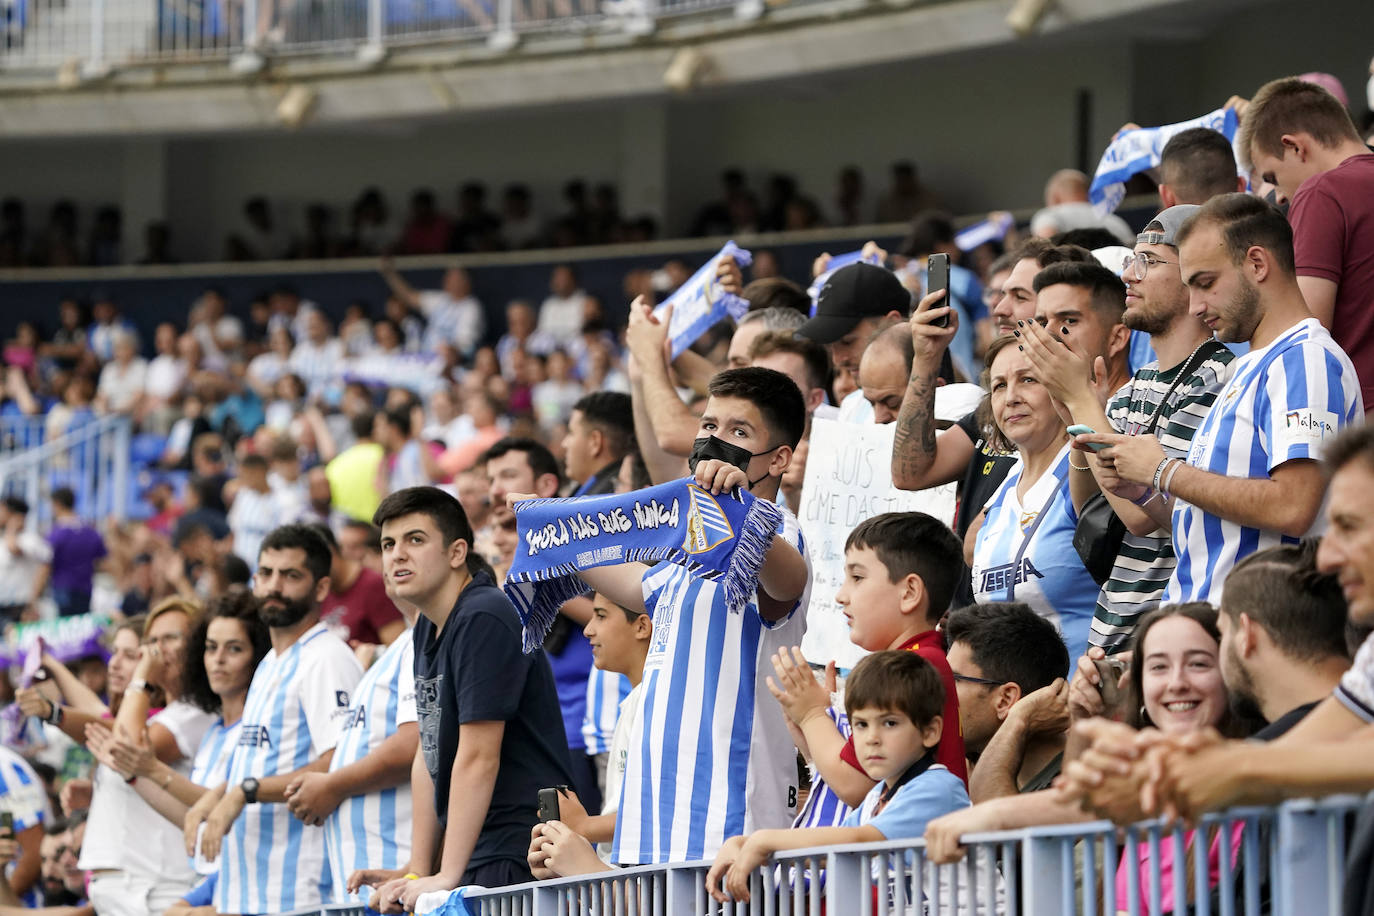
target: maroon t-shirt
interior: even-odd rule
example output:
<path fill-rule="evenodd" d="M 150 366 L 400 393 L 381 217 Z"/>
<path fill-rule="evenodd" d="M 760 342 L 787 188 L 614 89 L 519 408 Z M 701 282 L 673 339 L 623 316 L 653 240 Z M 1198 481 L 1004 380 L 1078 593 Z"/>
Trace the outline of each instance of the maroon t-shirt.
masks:
<path fill-rule="evenodd" d="M 389 623 L 403 619 L 386 592 L 382 576 L 370 568 L 363 568 L 351 587 L 342 593 L 330 592 L 321 605 L 321 619 L 330 629 L 339 632 L 347 630 L 346 640 L 365 643 L 381 644 L 380 629 Z"/>
<path fill-rule="evenodd" d="M 931 663 L 938 673 L 945 688 L 945 700 L 942 712 L 943 729 L 940 742 L 936 749 L 936 762 L 944 766 L 967 784 L 968 777 L 966 756 L 959 715 L 957 694 L 952 670 L 948 663 L 942 636 L 939 632 L 932 630 L 918 635 L 900 646 L 900 650 L 914 652 Z M 841 750 L 841 759 L 861 772 L 865 772 L 858 758 L 852 735 Z"/>
<path fill-rule="evenodd" d="M 1294 196 L 1288 216 L 1293 229 L 1297 275 L 1332 280 L 1337 286 L 1331 331 L 1333 339 L 1346 351 L 1359 377 L 1366 409 L 1374 409 L 1374 154 L 1352 156 L 1335 168 L 1306 180 Z"/>

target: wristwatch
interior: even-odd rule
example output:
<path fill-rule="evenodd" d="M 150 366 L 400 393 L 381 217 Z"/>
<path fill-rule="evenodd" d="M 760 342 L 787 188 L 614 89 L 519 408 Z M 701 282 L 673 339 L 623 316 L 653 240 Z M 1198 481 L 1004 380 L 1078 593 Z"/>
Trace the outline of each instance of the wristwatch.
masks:
<path fill-rule="evenodd" d="M 131 681 L 128 688 L 129 691 L 141 691 L 146 692 L 148 688 L 148 684 L 146 680 L 142 678 L 138 678 Z"/>
<path fill-rule="evenodd" d="M 242 782 L 240 787 L 244 795 L 246 804 L 256 804 L 257 798 L 259 787 L 259 779 L 252 777 L 247 777 Z"/>

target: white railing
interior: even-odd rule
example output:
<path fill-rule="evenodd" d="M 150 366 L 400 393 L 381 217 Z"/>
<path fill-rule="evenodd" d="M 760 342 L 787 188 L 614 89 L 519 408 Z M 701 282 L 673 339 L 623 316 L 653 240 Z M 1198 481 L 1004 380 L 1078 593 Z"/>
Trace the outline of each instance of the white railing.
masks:
<path fill-rule="evenodd" d="M 605 0 L 571 0 L 6 0 L 0 4 L 0 71 L 56 71 L 62 85 L 107 75 L 113 67 L 172 61 L 231 64 L 237 72 L 256 72 L 270 56 L 354 51 L 365 60 L 380 60 L 389 48 L 428 42 L 474 41 L 505 51 L 517 44 L 519 34 L 556 31 L 578 34 L 592 30 L 640 35 L 653 30 L 655 22 L 685 15 L 719 12 L 742 19 L 758 18 L 763 8 L 762 0 Z"/>
<path fill-rule="evenodd" d="M 45 531 L 52 519 L 51 494 L 58 487 L 69 487 L 76 498 L 75 512 L 81 517 L 93 520 L 125 520 L 129 507 L 131 422 L 125 417 L 104 417 L 93 419 L 57 438 L 21 448 L 0 450 L 0 496 L 21 496 L 30 506 L 29 523 Z M 9 423 L 0 428 L 0 433 L 12 435 L 19 433 L 32 434 L 32 424 Z"/>
<path fill-rule="evenodd" d="M 966 860 L 955 865 L 932 865 L 920 840 L 794 851 L 761 868 L 752 878 L 750 901 L 721 905 L 705 893 L 706 862 L 628 868 L 600 874 L 488 890 L 465 889 L 463 903 L 477 916 L 853 916 L 935 916 L 1099 916 L 1155 914 L 1325 916 L 1340 913 L 1345 874 L 1347 819 L 1371 800 L 1345 796 L 1317 801 L 1294 801 L 1275 808 L 1244 808 L 1204 817 L 1194 833 L 1152 821 L 1121 830 L 1106 821 L 966 836 Z M 1178 879 L 1167 893 L 1161 867 L 1166 860 Z M 323 916 L 353 916 L 357 908 L 325 907 Z M 1124 894 L 1117 892 L 1119 870 L 1125 885 Z M 1122 868 L 1122 861 L 1148 864 Z"/>

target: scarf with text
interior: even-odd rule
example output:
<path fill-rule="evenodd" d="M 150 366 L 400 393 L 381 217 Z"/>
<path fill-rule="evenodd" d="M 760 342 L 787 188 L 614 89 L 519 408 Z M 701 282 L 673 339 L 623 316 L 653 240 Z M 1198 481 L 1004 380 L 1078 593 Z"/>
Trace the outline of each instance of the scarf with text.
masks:
<path fill-rule="evenodd" d="M 721 580 L 728 609 L 741 612 L 753 598 L 764 558 L 782 519 L 780 508 L 743 490 L 714 497 L 688 477 L 624 494 L 570 498 L 528 499 L 515 504 L 518 544 L 504 588 L 522 620 L 525 652 L 538 648 L 564 602 L 593 591 L 576 575 L 580 570 L 631 562 L 676 562 L 704 577 Z"/>

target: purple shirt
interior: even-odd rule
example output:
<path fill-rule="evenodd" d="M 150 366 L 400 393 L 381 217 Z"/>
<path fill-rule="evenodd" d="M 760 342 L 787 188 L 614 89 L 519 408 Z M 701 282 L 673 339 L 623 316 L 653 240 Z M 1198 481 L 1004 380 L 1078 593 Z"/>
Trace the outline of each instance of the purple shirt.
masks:
<path fill-rule="evenodd" d="M 63 589 L 91 593 L 95 562 L 106 556 L 107 551 L 101 536 L 94 528 L 81 524 L 73 527 L 58 523 L 47 536 L 52 549 L 51 576 L 52 589 Z"/>

